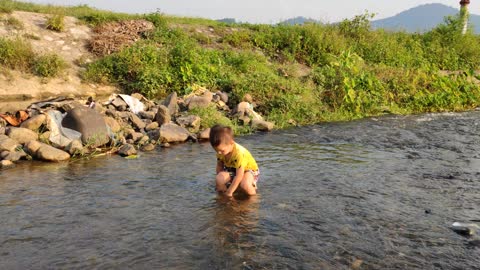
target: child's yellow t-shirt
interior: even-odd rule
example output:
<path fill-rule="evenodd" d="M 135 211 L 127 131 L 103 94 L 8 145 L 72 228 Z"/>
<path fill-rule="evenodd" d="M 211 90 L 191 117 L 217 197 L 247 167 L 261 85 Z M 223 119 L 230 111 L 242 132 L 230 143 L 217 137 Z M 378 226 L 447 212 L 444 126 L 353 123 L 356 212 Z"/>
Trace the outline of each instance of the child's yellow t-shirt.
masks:
<path fill-rule="evenodd" d="M 229 159 L 222 155 L 217 153 L 217 159 L 223 163 L 225 167 L 239 169 L 237 168 L 244 167 L 247 172 L 247 170 L 258 170 L 258 166 L 255 160 L 251 154 L 247 149 L 240 145 L 235 143 L 233 148 L 232 153 Z"/>

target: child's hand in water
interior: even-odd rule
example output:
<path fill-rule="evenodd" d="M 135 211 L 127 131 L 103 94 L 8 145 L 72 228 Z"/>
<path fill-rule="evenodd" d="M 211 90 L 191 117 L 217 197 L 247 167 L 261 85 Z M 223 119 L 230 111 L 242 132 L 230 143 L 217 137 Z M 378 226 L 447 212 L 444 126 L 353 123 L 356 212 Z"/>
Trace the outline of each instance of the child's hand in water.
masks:
<path fill-rule="evenodd" d="M 233 196 L 233 192 L 232 192 L 228 190 L 224 193 L 226 195 L 224 196 L 231 197 Z"/>

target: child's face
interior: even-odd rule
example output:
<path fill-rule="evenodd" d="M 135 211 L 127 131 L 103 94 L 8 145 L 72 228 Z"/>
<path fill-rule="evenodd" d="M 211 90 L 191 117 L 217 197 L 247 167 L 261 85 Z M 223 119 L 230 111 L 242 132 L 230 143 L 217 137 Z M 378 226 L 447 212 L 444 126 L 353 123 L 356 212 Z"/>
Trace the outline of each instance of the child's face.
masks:
<path fill-rule="evenodd" d="M 222 143 L 216 147 L 215 146 L 215 151 L 219 154 L 225 156 L 229 154 L 233 151 L 233 147 L 234 143 L 232 142 L 230 143 Z"/>

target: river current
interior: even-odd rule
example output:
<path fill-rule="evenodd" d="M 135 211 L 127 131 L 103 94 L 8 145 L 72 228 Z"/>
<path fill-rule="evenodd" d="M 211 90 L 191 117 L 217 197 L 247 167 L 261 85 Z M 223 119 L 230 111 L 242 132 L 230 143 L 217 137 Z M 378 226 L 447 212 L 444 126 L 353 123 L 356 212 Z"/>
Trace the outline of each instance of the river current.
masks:
<path fill-rule="evenodd" d="M 480 248 L 472 244 L 472 239 L 457 234 L 449 228 L 454 221 L 474 223 L 480 221 L 480 112 L 409 116 L 389 116 L 342 123 L 330 123 L 241 137 L 236 140 L 251 151 L 260 166 L 259 195 L 251 198 L 236 197 L 233 201 L 217 196 L 214 191 L 215 154 L 208 143 L 184 144 L 140 154 L 140 158 L 131 160 L 115 156 L 53 164 L 29 162 L 0 173 L 0 269 L 348 269 L 352 267 L 360 269 L 480 269 Z"/>

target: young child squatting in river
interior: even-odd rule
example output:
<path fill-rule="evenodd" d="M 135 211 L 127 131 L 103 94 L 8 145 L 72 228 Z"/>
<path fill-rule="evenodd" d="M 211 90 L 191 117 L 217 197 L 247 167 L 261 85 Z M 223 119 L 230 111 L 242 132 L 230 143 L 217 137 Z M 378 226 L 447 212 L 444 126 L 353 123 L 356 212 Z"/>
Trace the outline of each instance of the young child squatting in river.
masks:
<path fill-rule="evenodd" d="M 255 195 L 257 188 L 256 184 L 259 177 L 259 170 L 256 161 L 248 150 L 239 144 L 235 143 L 232 128 L 220 125 L 216 125 L 210 129 L 210 143 L 217 153 L 216 178 L 216 189 L 218 193 L 223 193 L 227 196 L 231 197 L 238 188 L 249 195 Z"/>

